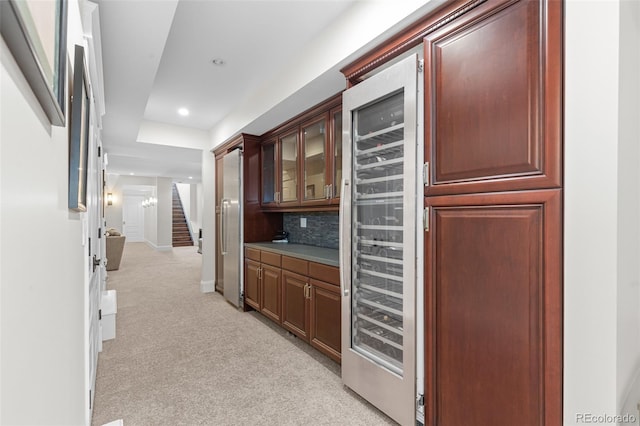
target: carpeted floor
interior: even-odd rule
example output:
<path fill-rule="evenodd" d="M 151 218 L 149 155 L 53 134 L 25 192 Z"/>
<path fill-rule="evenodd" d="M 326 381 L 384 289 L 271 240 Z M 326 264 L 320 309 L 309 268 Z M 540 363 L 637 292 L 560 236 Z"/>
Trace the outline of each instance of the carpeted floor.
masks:
<path fill-rule="evenodd" d="M 199 291 L 201 258 L 194 247 L 175 248 L 170 252 L 156 252 L 143 243 L 127 243 L 125 248 L 120 270 L 110 272 L 106 287 L 117 290 L 116 338 L 105 342 L 99 357 L 93 419 L 93 425 L 101 425 L 122 418 L 125 426 L 144 425 L 391 425 L 396 424 L 341 384 L 340 366 L 256 313 L 244 313 L 237 310 L 216 293 L 203 294 Z"/>

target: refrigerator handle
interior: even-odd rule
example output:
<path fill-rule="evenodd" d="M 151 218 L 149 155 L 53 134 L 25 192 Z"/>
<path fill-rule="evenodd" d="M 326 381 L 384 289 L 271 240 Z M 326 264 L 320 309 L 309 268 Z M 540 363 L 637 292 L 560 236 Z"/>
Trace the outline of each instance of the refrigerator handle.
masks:
<path fill-rule="evenodd" d="M 343 296 L 348 296 L 350 289 L 350 281 L 348 282 L 348 277 L 345 265 L 345 256 L 350 256 L 351 246 L 349 243 L 348 247 L 342 242 L 340 246 L 341 251 L 339 260 L 340 274 L 341 292 Z M 340 193 L 339 223 L 339 236 L 344 241 L 347 237 L 344 233 L 345 229 L 345 216 L 344 216 L 347 203 L 348 201 L 350 204 L 350 200 L 346 200 L 345 193 L 346 195 L 346 188 L 349 184 L 349 181 L 343 178 Z"/>
<path fill-rule="evenodd" d="M 230 199 L 221 199 L 221 209 L 220 226 L 219 233 L 221 253 L 223 256 L 227 254 L 227 250 L 226 243 L 227 239 L 225 233 L 226 235 L 227 226 L 226 222 L 227 218 L 227 212 L 228 208 L 227 207 L 229 203 Z"/>

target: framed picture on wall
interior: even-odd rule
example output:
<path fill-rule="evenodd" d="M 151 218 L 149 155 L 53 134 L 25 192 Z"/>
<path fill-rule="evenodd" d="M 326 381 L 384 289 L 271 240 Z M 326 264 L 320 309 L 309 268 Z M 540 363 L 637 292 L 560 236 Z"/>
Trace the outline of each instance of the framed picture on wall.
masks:
<path fill-rule="evenodd" d="M 77 211 L 86 211 L 89 134 L 89 118 L 90 114 L 89 87 L 85 73 L 84 47 L 77 45 L 75 47 L 74 72 L 72 90 L 69 154 L 69 183 L 68 208 Z"/>
<path fill-rule="evenodd" d="M 0 5 L 0 30 L 3 38 L 39 102 L 42 108 L 52 125 L 65 126 L 65 107 L 66 97 L 65 88 L 67 61 L 66 37 L 67 29 L 67 0 L 46 1 L 36 0 L 1 0 Z"/>

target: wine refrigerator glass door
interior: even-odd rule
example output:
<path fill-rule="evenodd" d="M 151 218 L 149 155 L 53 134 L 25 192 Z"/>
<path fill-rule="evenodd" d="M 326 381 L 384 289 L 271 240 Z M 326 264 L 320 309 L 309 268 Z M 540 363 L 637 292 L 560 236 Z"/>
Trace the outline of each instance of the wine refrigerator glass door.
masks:
<path fill-rule="evenodd" d="M 344 147 L 343 166 L 345 177 L 341 209 L 342 333 L 342 372 L 343 382 L 401 424 L 415 424 L 415 331 L 416 207 L 417 189 L 416 185 L 417 57 L 412 56 L 384 70 L 346 91 L 343 97 L 343 140 L 348 142 Z"/>

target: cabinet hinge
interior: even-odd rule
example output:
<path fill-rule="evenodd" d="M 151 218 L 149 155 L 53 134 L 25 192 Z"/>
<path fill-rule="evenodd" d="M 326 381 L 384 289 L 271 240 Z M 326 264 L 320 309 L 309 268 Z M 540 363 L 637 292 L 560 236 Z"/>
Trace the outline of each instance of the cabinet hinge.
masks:
<path fill-rule="evenodd" d="M 429 162 L 425 162 L 423 165 L 423 178 L 424 186 L 429 186 Z"/>
<path fill-rule="evenodd" d="M 429 207 L 425 207 L 423 211 L 423 226 L 425 231 L 429 231 L 429 220 L 430 222 L 429 215 Z"/>
<path fill-rule="evenodd" d="M 99 309 L 98 312 L 98 319 L 101 320 L 102 318 L 101 309 Z"/>
<path fill-rule="evenodd" d="M 101 239 L 102 233 L 102 229 L 100 228 L 98 228 L 98 239 Z"/>
<path fill-rule="evenodd" d="M 101 157 L 101 148 L 102 147 L 98 146 L 98 157 Z"/>
<path fill-rule="evenodd" d="M 420 59 L 418 62 L 417 69 L 418 73 L 423 72 L 424 68 L 424 59 Z"/>

